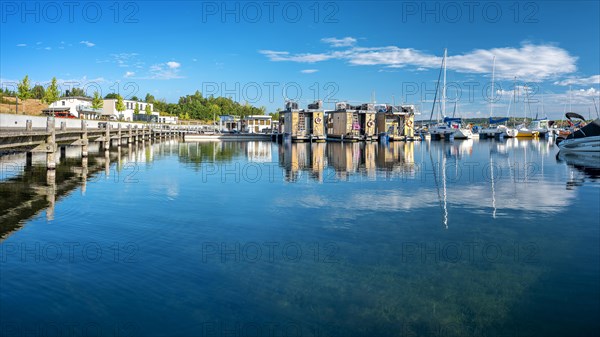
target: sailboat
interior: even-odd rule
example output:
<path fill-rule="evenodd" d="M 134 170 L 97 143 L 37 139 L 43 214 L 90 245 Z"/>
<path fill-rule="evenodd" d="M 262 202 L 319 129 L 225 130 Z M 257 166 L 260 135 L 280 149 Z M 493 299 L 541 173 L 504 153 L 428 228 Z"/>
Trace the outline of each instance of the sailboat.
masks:
<path fill-rule="evenodd" d="M 493 98 L 495 95 L 494 89 L 495 75 L 495 55 L 493 58 L 492 81 L 491 86 L 490 109 L 489 126 L 486 128 L 484 128 L 479 132 L 480 138 L 484 138 L 488 137 L 493 138 L 498 138 L 502 137 L 507 136 L 508 129 L 504 124 L 499 124 L 509 120 L 507 118 L 503 118 L 495 120 L 493 118 Z"/>
<path fill-rule="evenodd" d="M 439 91 L 439 86 L 440 78 L 443 72 L 443 83 L 441 93 L 442 93 L 441 104 L 441 114 L 445 116 L 446 94 L 446 67 L 447 49 L 444 49 L 444 55 L 442 60 L 442 64 L 436 87 L 436 91 L 433 104 L 431 113 L 430 120 L 432 120 L 433 114 L 437 100 L 437 95 Z M 440 122 L 439 119 L 440 114 L 438 111 L 437 118 L 437 124 L 433 126 L 429 129 L 429 132 L 432 137 L 444 137 L 444 138 L 452 136 L 456 131 L 447 124 L 448 123 Z"/>
<path fill-rule="evenodd" d="M 514 129 L 508 130 L 508 135 L 512 137 L 525 138 L 531 138 L 535 136 L 533 135 L 537 135 L 531 129 L 527 127 L 527 115 L 525 107 L 525 101 L 524 104 L 524 109 L 525 117 L 524 122 L 516 126 Z M 527 90 L 527 85 L 526 87 L 525 85 L 524 90 L 527 96 L 527 105 L 529 102 Z M 515 89 L 516 91 L 516 86 Z"/>
<path fill-rule="evenodd" d="M 471 139 L 473 134 L 470 128 L 463 127 L 462 118 L 454 118 L 456 111 L 457 107 L 457 103 L 455 100 L 455 105 L 453 114 L 453 118 L 445 117 L 444 122 L 454 130 L 453 135 L 454 139 Z"/>

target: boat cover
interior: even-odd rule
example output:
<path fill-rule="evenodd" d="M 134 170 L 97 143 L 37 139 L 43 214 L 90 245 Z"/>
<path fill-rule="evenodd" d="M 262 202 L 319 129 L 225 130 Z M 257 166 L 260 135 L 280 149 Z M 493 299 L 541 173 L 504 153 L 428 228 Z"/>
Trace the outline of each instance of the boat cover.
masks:
<path fill-rule="evenodd" d="M 504 122 L 509 120 L 509 118 L 502 118 L 495 120 L 494 119 L 490 117 L 489 119 L 489 123 L 492 124 L 496 124 Z"/>
<path fill-rule="evenodd" d="M 596 136 L 600 136 L 600 119 L 596 119 L 578 130 L 570 134 L 566 139 L 580 138 Z"/>
<path fill-rule="evenodd" d="M 565 115 L 567 119 L 575 118 L 583 120 L 585 120 L 585 118 L 579 114 L 572 112 L 567 112 Z"/>

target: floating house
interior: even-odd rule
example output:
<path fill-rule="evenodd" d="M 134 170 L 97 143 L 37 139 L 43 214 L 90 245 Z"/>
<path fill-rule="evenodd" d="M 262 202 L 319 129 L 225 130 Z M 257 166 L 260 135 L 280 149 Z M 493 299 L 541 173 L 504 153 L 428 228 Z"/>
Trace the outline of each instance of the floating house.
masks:
<path fill-rule="evenodd" d="M 328 112 L 327 123 L 327 138 L 331 140 L 344 141 L 376 141 L 377 139 L 375 120 L 375 112 L 373 104 L 364 104 L 357 106 L 350 105 L 345 102 L 340 102 L 336 104 L 336 110 Z"/>
<path fill-rule="evenodd" d="M 406 140 L 413 140 L 417 139 L 414 133 L 414 121 L 415 109 L 414 105 L 403 105 L 399 106 L 383 105 L 375 105 L 376 113 L 377 134 L 386 134 L 389 138 L 390 141 Z"/>
<path fill-rule="evenodd" d="M 242 119 L 242 128 L 243 132 L 252 133 L 264 133 L 268 131 L 266 130 L 271 130 L 271 116 L 267 115 L 250 115 Z"/>
<path fill-rule="evenodd" d="M 324 117 L 324 112 L 322 106 L 322 100 L 308 105 L 308 109 L 304 109 L 300 110 L 297 103 L 290 101 L 286 103 L 286 108 L 283 113 L 284 117 L 284 138 L 289 139 L 293 142 L 301 142 L 305 141 L 316 142 L 325 142 Z"/>
<path fill-rule="evenodd" d="M 240 132 L 241 128 L 241 122 L 240 117 L 232 115 L 220 115 L 219 118 L 219 130 L 222 132 Z"/>

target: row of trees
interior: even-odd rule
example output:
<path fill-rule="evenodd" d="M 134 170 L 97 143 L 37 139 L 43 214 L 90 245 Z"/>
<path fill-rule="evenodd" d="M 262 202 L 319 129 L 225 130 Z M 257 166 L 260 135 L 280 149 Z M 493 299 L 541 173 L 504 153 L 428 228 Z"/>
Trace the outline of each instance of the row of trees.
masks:
<path fill-rule="evenodd" d="M 50 104 L 56 101 L 60 98 L 60 92 L 58 88 L 57 81 L 55 77 L 53 77 L 50 85 L 45 90 L 41 85 L 37 85 L 33 88 L 30 87 L 30 82 L 28 76 L 26 75 L 23 80 L 18 83 L 17 88 L 16 97 L 21 100 L 23 104 L 28 99 L 32 98 L 41 99 L 45 103 Z"/>
<path fill-rule="evenodd" d="M 265 107 L 258 108 L 247 104 L 241 104 L 229 98 L 223 97 L 204 97 L 200 91 L 197 91 L 193 94 L 180 97 L 177 103 L 166 103 L 165 100 L 157 100 L 150 94 L 146 94 L 146 102 L 154 104 L 154 109 L 163 112 L 167 114 L 177 116 L 181 119 L 188 119 L 211 120 L 215 119 L 220 115 L 225 114 L 243 117 L 250 115 L 263 115 L 266 111 Z"/>
<path fill-rule="evenodd" d="M 153 104 L 155 111 L 159 111 L 163 114 L 177 116 L 181 119 L 214 120 L 217 116 L 224 114 L 232 115 L 243 117 L 250 115 L 264 115 L 266 111 L 265 107 L 256 108 L 247 103 L 241 104 L 229 98 L 223 97 L 204 97 L 200 91 L 197 91 L 193 94 L 180 97 L 177 103 L 168 103 L 163 99 L 158 100 L 152 95 L 148 93 L 145 97 L 145 102 Z M 56 78 L 53 78 L 51 84 L 46 88 L 40 85 L 36 85 L 31 89 L 29 78 L 26 74 L 23 80 L 18 83 L 17 92 L 12 94 L 19 98 L 23 102 L 30 98 L 39 99 L 43 102 L 49 104 L 59 100 L 61 94 L 58 87 Z M 116 109 L 119 113 L 126 109 L 122 96 L 116 93 L 108 93 L 104 99 L 116 99 Z M 92 100 L 92 108 L 100 110 L 103 106 L 103 98 L 97 90 L 93 95 Z M 79 96 L 88 97 L 82 88 L 73 88 L 68 92 L 68 96 Z M 139 104 L 135 103 L 134 114 L 140 114 Z M 145 114 L 151 114 L 151 110 L 150 105 L 146 105 Z M 131 100 L 140 101 L 135 95 Z"/>

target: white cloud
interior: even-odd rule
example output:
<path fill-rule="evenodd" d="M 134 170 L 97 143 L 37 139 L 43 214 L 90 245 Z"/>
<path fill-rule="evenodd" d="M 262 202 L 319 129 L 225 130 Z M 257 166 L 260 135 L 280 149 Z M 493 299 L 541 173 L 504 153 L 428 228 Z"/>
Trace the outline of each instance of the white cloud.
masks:
<path fill-rule="evenodd" d="M 125 78 L 129 78 L 134 76 L 135 74 L 135 72 L 127 71 L 124 75 Z"/>
<path fill-rule="evenodd" d="M 95 46 L 95 44 L 89 41 L 80 41 L 80 44 L 83 44 L 87 46 L 87 47 L 91 47 Z"/>
<path fill-rule="evenodd" d="M 496 79 L 511 79 L 515 77 L 527 81 L 535 82 L 575 72 L 577 57 L 571 55 L 565 50 L 553 45 L 536 45 L 525 43 L 519 48 L 510 47 L 486 49 L 478 49 L 458 55 L 450 55 L 447 59 L 447 69 L 461 73 L 486 74 L 491 73 L 492 59 L 496 55 Z M 442 57 L 411 48 L 402 48 L 394 46 L 368 48 L 354 47 L 344 50 L 319 53 L 304 53 L 292 54 L 287 51 L 259 50 L 259 52 L 267 57 L 272 61 L 285 61 L 301 63 L 313 63 L 336 59 L 345 61 L 352 65 L 379 66 L 390 68 L 398 68 L 411 67 L 419 70 L 440 68 Z"/>
<path fill-rule="evenodd" d="M 302 54 L 292 55 L 291 56 L 289 52 L 281 51 L 261 50 L 260 53 L 268 57 L 272 61 L 288 61 L 302 63 L 313 63 L 338 58 L 342 58 L 343 53 L 339 52 L 330 53 L 312 54 L 308 53 Z"/>
<path fill-rule="evenodd" d="M 585 78 L 581 78 L 571 77 L 561 81 L 554 82 L 555 85 L 565 86 L 572 85 L 600 85 L 600 75 L 595 75 Z"/>
<path fill-rule="evenodd" d="M 176 69 L 180 67 L 181 65 L 180 63 L 172 61 L 168 62 L 165 64 L 171 69 Z"/>
<path fill-rule="evenodd" d="M 137 59 L 138 54 L 136 53 L 120 53 L 118 54 L 111 54 L 112 60 L 98 60 L 95 62 L 100 63 L 111 62 L 116 64 L 120 67 L 130 67 L 131 65 L 136 66 L 142 65 L 143 63 L 144 62 L 136 61 Z"/>
<path fill-rule="evenodd" d="M 43 43 L 39 41 L 35 43 L 37 44 L 35 45 L 40 45 Z"/>
<path fill-rule="evenodd" d="M 340 39 L 331 37 L 332 38 L 325 38 L 321 39 L 321 42 L 328 44 L 332 47 L 349 47 L 354 45 L 357 41 L 355 38 L 349 37 L 345 37 Z"/>
<path fill-rule="evenodd" d="M 305 69 L 300 71 L 302 72 L 300 73 L 309 74 L 310 74 L 318 72 L 318 70 L 316 69 Z"/>
<path fill-rule="evenodd" d="M 20 43 L 22 44 L 18 44 L 15 46 L 20 47 L 25 47 L 28 45 L 26 44 Z"/>
<path fill-rule="evenodd" d="M 53 48 L 49 47 L 45 47 L 44 49 L 49 51 L 50 50 Z"/>
<path fill-rule="evenodd" d="M 139 79 L 151 79 L 166 80 L 184 78 L 179 74 L 180 68 L 179 70 L 180 64 L 176 62 L 165 62 L 167 63 L 155 64 L 149 67 L 149 75 Z"/>

